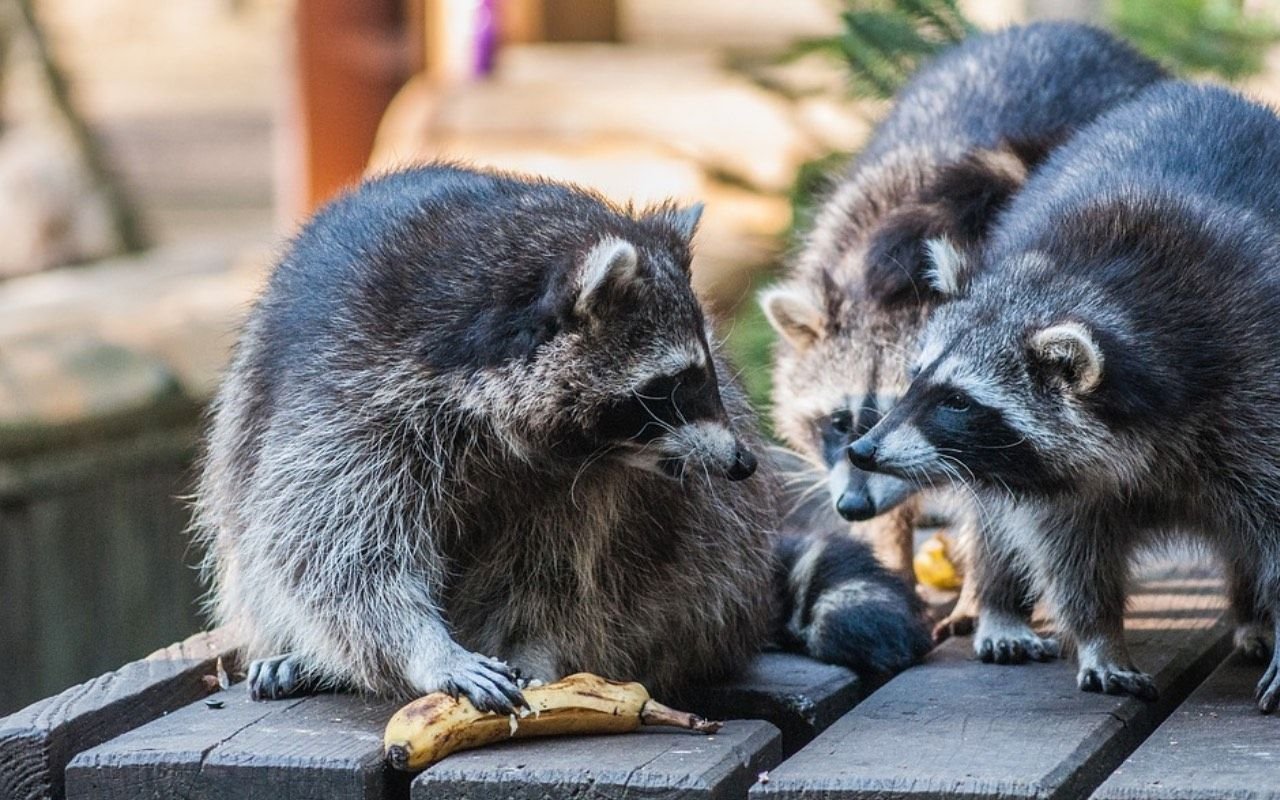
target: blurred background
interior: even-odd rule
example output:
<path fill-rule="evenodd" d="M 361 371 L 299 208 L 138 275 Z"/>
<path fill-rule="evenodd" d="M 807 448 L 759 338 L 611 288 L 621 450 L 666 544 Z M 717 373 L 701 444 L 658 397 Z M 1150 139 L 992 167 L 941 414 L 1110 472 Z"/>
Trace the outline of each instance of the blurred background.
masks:
<path fill-rule="evenodd" d="M 245 311 L 281 243 L 311 210 L 365 173 L 440 156 L 542 174 L 593 186 L 618 201 L 701 200 L 708 204 L 698 241 L 694 283 L 718 314 L 754 399 L 767 414 L 769 333 L 751 298 L 782 264 L 827 173 L 857 150 L 893 92 L 923 57 L 972 30 L 1049 17 L 1081 19 L 1112 27 L 1182 74 L 1236 82 L 1257 98 L 1280 102 L 1280 0 L 573 0 L 0 0 L 0 654 L 0 715 L 181 638 L 202 624 L 185 503 L 201 419 Z"/>

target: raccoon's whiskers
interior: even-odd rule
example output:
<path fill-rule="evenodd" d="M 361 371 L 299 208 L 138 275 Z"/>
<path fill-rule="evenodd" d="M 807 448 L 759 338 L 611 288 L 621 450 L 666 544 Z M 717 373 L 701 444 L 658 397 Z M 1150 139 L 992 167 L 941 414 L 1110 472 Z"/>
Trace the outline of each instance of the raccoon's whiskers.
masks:
<path fill-rule="evenodd" d="M 574 476 L 570 484 L 568 495 L 576 510 L 583 510 L 576 495 L 576 487 L 578 482 L 586 471 L 591 466 L 606 455 L 612 450 L 612 446 L 607 444 L 590 453 L 584 461 L 575 472 Z"/>

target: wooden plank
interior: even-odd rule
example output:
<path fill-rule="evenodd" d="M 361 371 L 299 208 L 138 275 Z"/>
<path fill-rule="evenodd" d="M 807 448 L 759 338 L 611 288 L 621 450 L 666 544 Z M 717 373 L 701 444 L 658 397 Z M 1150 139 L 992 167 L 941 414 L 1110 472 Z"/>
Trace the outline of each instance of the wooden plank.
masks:
<path fill-rule="evenodd" d="M 1280 800 L 1280 749 L 1276 748 L 1277 719 L 1260 714 L 1253 700 L 1254 687 L 1264 668 L 1236 653 L 1219 667 L 1101 786 L 1093 797 L 1108 800 L 1208 800 L 1212 798 L 1234 798 L 1238 800 Z"/>
<path fill-rule="evenodd" d="M 203 678 L 213 674 L 216 659 L 222 655 L 229 663 L 235 651 L 229 636 L 224 630 L 196 635 L 110 673 L 70 688 L 0 720 L 0 796 L 8 800 L 63 797 L 63 769 L 74 755 L 202 697 L 210 692 Z"/>
<path fill-rule="evenodd" d="M 866 695 L 866 689 L 853 671 L 793 653 L 767 652 L 758 656 L 747 671 L 737 679 L 710 687 L 701 687 L 676 700 L 675 704 L 712 719 L 758 719 L 768 721 L 781 730 L 783 756 L 789 757 L 858 703 Z"/>
<path fill-rule="evenodd" d="M 252 702 L 243 683 L 216 697 L 225 705 L 216 710 L 199 701 L 75 757 L 66 770 L 67 798 L 118 800 L 139 797 L 182 797 L 194 800 L 230 800 L 250 797 L 329 798 L 380 798 L 405 781 L 388 781 L 382 757 L 382 732 L 388 718 L 400 704 L 348 695 L 323 695 L 276 702 Z"/>
<path fill-rule="evenodd" d="M 869 697 L 752 789 L 752 797 L 819 798 L 933 798 L 941 796 L 1067 798 L 1082 797 L 1099 784 L 1224 658 L 1231 644 L 1219 579 L 1190 576 L 1183 570 L 1144 581 L 1131 597 L 1126 623 L 1128 641 L 1138 664 L 1152 673 L 1163 697 L 1153 705 L 1132 698 L 1083 693 L 1076 689 L 1073 660 L 1007 667 L 976 662 L 968 638 L 951 641 L 934 651 L 926 664 L 903 673 Z"/>
<path fill-rule="evenodd" d="M 471 800 L 491 797 L 506 800 L 544 800 L 548 798 L 620 798 L 624 797 L 714 799 L 741 798 L 759 774 L 781 761 L 780 734 L 772 725 L 761 721 L 730 720 L 718 734 L 707 736 L 676 730 L 644 729 L 632 734 L 598 737 L 561 737 L 507 742 L 493 747 L 457 753 L 424 771 L 412 784 L 412 800 Z"/>

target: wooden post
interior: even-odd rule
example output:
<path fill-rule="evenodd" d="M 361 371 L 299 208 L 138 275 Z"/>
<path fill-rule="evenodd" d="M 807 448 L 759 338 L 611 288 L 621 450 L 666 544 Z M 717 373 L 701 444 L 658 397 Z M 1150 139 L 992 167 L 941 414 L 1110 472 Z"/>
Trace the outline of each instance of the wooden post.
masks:
<path fill-rule="evenodd" d="M 381 115 L 412 69 L 412 40 L 404 25 L 398 0 L 299 0 L 290 34 L 291 69 L 279 127 L 278 147 L 277 206 L 283 228 L 291 230 L 298 220 L 361 176 L 373 145 Z"/>

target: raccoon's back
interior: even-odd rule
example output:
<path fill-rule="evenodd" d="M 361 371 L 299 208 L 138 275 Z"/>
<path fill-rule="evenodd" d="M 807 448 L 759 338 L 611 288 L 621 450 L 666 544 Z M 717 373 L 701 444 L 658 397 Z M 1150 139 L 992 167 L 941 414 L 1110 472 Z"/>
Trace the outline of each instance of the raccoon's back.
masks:
<path fill-rule="evenodd" d="M 1098 119 L 1055 153 L 1029 181 L 1012 205 L 997 243 L 1015 242 L 1035 225 L 1043 226 L 1049 215 L 1079 203 L 1145 194 L 1185 200 L 1202 206 L 1216 204 L 1256 212 L 1267 224 L 1280 225 L 1280 121 L 1270 109 L 1249 101 L 1228 89 L 1169 81 L 1149 89 L 1132 102 Z"/>
<path fill-rule="evenodd" d="M 1097 28 L 1070 22 L 1043 22 L 972 36 L 929 62 L 900 93 L 891 112 L 864 151 L 859 163 L 873 162 L 892 149 L 906 146 L 954 157 L 970 149 L 996 147 L 1003 140 L 1039 141 L 1047 136 L 1058 139 L 1167 76 L 1158 65 L 1121 40 Z"/>

